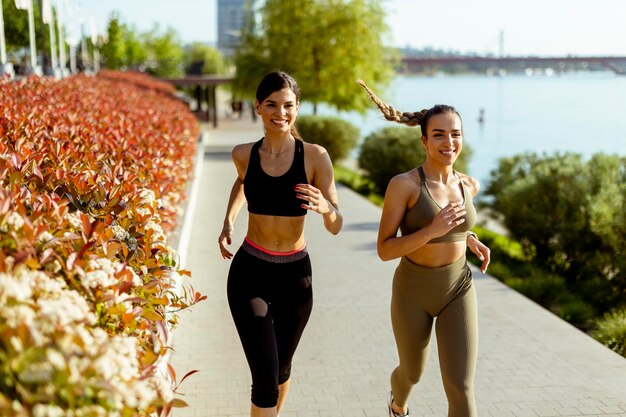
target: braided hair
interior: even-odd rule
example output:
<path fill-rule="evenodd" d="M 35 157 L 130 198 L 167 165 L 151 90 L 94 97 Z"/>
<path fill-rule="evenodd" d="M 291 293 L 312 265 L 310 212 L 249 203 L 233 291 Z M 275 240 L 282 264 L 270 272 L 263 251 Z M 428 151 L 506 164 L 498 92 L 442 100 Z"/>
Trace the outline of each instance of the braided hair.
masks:
<path fill-rule="evenodd" d="M 422 109 L 421 111 L 413 112 L 402 112 L 396 109 L 392 106 L 384 102 L 361 80 L 357 80 L 356 82 L 362 86 L 383 114 L 386 120 L 392 121 L 410 126 L 420 126 L 424 137 L 427 130 L 427 123 L 430 118 L 435 115 L 445 113 L 455 113 L 461 120 L 461 117 L 457 110 L 452 106 L 440 104 L 436 105 L 429 109 Z"/>

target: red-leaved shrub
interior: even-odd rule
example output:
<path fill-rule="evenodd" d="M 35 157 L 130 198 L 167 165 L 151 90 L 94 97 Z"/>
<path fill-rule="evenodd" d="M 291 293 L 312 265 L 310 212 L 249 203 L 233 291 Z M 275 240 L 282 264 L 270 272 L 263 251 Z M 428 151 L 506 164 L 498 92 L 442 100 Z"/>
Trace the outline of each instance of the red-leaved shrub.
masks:
<path fill-rule="evenodd" d="M 199 126 L 184 104 L 174 99 L 171 86 L 142 75 L 107 72 L 97 78 L 81 75 L 58 81 L 33 77 L 19 81 L 0 80 L 0 415 L 124 416 L 166 415 L 175 403 L 173 369 L 165 376 L 160 370 L 169 348 L 169 333 L 177 322 L 176 312 L 205 298 L 189 287 L 182 297 L 174 293 L 174 274 L 190 275 L 177 266 L 177 253 L 167 244 L 168 234 L 173 231 L 191 174 Z"/>

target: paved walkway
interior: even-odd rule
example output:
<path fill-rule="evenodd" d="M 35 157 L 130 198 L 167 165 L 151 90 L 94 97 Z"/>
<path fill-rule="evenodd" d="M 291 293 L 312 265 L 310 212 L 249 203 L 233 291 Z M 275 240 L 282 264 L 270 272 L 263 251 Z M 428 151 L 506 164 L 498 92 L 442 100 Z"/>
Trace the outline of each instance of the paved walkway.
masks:
<path fill-rule="evenodd" d="M 294 360 L 291 391 L 281 417 L 385 417 L 389 375 L 397 359 L 389 317 L 391 278 L 398 261 L 383 262 L 376 256 L 375 245 L 380 209 L 345 187 L 338 186 L 340 205 L 345 221 L 343 230 L 337 237 L 325 232 L 319 216 L 307 215 L 306 234 L 314 272 L 314 310 Z M 518 294 L 491 277 L 483 275 L 473 268 L 478 296 L 480 341 L 476 387 L 477 403 L 480 417 L 617 416 L 626 417 L 626 360 L 526 298 Z M 194 216 L 186 267 L 194 273 L 191 282 L 195 288 L 208 296 L 208 300 L 179 315 L 181 324 L 174 334 L 175 353 L 172 362 L 179 375 L 193 369 L 201 371 L 185 381 L 180 389 L 191 407 L 175 411 L 175 417 L 204 416 L 244 417 L 249 415 L 249 372 L 226 302 L 226 278 L 230 262 L 220 258 L 217 243 L 235 170 L 229 157 L 233 144 L 259 139 L 263 133 L 261 123 L 222 121 L 218 130 L 207 130 L 203 142 L 205 152 Z M 440 379 L 434 342 L 426 373 L 411 395 L 409 405 L 412 417 L 446 416 L 447 406 Z M 245 207 L 236 224 L 233 251 L 241 244 L 246 226 Z"/>

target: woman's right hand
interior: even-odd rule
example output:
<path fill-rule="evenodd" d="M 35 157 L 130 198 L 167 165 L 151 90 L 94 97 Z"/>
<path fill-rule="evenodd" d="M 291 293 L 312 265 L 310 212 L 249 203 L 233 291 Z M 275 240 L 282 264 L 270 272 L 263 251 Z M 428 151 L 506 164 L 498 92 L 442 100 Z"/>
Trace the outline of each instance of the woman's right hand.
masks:
<path fill-rule="evenodd" d="M 455 227 L 466 221 L 463 217 L 466 213 L 465 207 L 459 202 L 452 202 L 443 208 L 433 219 L 433 220 L 429 226 L 430 232 L 433 236 L 435 238 L 443 236 Z"/>
<path fill-rule="evenodd" d="M 218 243 L 220 247 L 221 254 L 224 259 L 231 259 L 233 255 L 231 252 L 226 249 L 226 245 L 230 245 L 232 242 L 232 237 L 233 227 L 225 224 L 220 235 L 218 239 Z"/>

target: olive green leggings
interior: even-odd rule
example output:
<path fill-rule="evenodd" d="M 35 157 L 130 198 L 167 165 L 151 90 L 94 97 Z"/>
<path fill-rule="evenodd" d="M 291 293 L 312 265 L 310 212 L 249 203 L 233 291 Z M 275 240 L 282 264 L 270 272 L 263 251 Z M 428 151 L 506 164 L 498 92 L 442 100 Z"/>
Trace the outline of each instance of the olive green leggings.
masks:
<path fill-rule="evenodd" d="M 399 365 L 391 374 L 391 385 L 394 401 L 398 406 L 405 406 L 412 387 L 419 381 L 427 361 L 429 344 L 433 322 L 435 322 L 439 359 L 443 383 L 448 400 L 448 417 L 477 417 L 474 396 L 474 380 L 478 343 L 476 298 L 471 273 L 464 256 L 451 264 L 438 268 L 425 268 L 413 263 L 406 258 L 402 258 L 394 276 L 391 306 L 391 319 L 399 357 Z"/>

